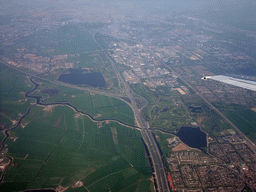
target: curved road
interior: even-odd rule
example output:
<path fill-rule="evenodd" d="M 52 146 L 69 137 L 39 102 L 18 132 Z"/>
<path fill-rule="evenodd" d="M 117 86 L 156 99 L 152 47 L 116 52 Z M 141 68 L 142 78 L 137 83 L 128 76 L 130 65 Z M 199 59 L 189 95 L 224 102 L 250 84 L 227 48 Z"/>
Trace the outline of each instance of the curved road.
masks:
<path fill-rule="evenodd" d="M 157 144 L 152 134 L 152 133 L 144 120 L 141 116 L 140 111 L 137 106 L 136 103 L 135 98 L 132 94 L 132 91 L 128 84 L 125 82 L 112 59 L 105 51 L 98 42 L 95 38 L 95 34 L 94 33 L 93 38 L 98 45 L 110 61 L 114 71 L 116 74 L 119 80 L 124 86 L 126 92 L 126 96 L 110 93 L 106 91 L 103 91 L 85 87 L 81 87 L 69 84 L 54 80 L 50 80 L 46 78 L 38 76 L 38 74 L 32 74 L 28 72 L 19 69 L 10 65 L 1 59 L 0 60 L 3 64 L 14 69 L 19 71 L 23 73 L 39 79 L 59 85 L 89 92 L 108 96 L 121 99 L 122 100 L 129 105 L 130 105 L 134 113 L 135 119 L 135 121 L 138 127 L 136 128 L 140 128 L 142 136 L 148 148 L 153 165 L 154 173 L 156 177 L 156 184 L 157 188 L 156 190 L 160 192 L 170 192 L 163 164 L 161 155 Z M 125 97 L 130 99 L 131 103 L 128 102 L 123 99 L 119 98 L 121 97 Z"/>
<path fill-rule="evenodd" d="M 196 93 L 209 107 L 211 109 L 225 120 L 226 122 L 227 123 L 237 131 L 237 133 L 238 133 L 246 139 L 248 143 L 251 150 L 256 154 L 256 146 L 241 130 L 235 125 L 220 111 L 214 106 L 204 97 L 202 93 L 201 93 L 187 82 L 185 79 L 180 76 L 179 75 L 179 79 Z M 160 63 L 168 69 L 174 72 L 174 70 L 169 66 L 165 64 L 166 63 L 162 61 L 162 59 L 151 51 L 150 52 L 157 58 L 159 58 Z"/>
<path fill-rule="evenodd" d="M 128 97 L 131 101 L 131 106 L 134 113 L 135 118 L 137 126 L 143 129 L 141 131 L 144 140 L 148 148 L 153 165 L 155 176 L 156 174 L 157 190 L 160 192 L 170 192 L 163 164 L 161 155 L 157 144 L 153 136 L 151 131 L 149 131 L 149 128 L 144 120 L 141 116 L 139 109 L 138 109 L 134 98 L 132 94 L 132 91 L 129 85 L 125 82 L 117 68 L 114 61 L 113 60 L 105 51 L 95 38 L 95 34 L 94 32 L 93 38 L 98 45 L 105 54 L 110 61 L 113 68 L 118 78 L 124 86 L 126 93 Z"/>

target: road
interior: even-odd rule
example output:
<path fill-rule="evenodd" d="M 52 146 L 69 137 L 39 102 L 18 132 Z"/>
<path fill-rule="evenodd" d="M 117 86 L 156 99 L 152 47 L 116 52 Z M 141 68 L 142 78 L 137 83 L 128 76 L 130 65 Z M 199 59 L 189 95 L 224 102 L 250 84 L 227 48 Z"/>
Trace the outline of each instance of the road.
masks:
<path fill-rule="evenodd" d="M 153 165 L 154 171 L 159 192 L 169 192 L 170 190 L 169 189 L 167 180 L 160 152 L 156 142 L 152 134 L 152 133 L 147 126 L 145 121 L 144 120 L 141 116 L 140 112 L 136 104 L 135 98 L 132 94 L 132 91 L 129 85 L 125 82 L 112 59 L 105 51 L 97 41 L 94 37 L 95 41 L 106 55 L 107 57 L 110 61 L 112 65 L 113 69 L 117 76 L 119 80 L 123 85 L 125 89 L 126 93 L 126 96 L 124 95 L 115 94 L 107 92 L 103 90 L 99 90 L 85 87 L 81 87 L 69 84 L 54 80 L 51 80 L 22 70 L 10 65 L 1 59 L 0 60 L 3 64 L 11 68 L 21 72 L 24 74 L 35 77 L 35 78 L 43 80 L 54 84 L 72 88 L 85 91 L 92 93 L 104 95 L 121 99 L 121 100 L 128 104 L 132 109 L 134 113 L 136 125 L 142 129 L 141 133 L 144 140 L 148 148 Z M 125 97 L 130 99 L 131 103 L 128 102 L 121 98 L 121 97 Z"/>
<path fill-rule="evenodd" d="M 90 93 L 98 94 L 107 96 L 117 98 L 125 102 L 126 103 L 131 106 L 130 103 L 123 99 L 121 98 L 129 98 L 125 95 L 113 93 L 110 93 L 109 91 L 94 89 L 96 88 L 86 87 L 78 87 L 80 86 L 73 85 L 59 81 L 53 80 L 48 79 L 41 76 L 38 76 L 38 74 L 33 74 L 29 72 L 27 72 L 11 65 L 10 65 L 4 61 L 0 58 L 0 63 L 1 63 L 15 70 L 27 75 L 34 77 L 34 78 L 49 82 L 53 84 L 54 84 L 62 86 L 67 87 L 84 91 Z M 136 97 L 136 99 L 143 99 L 140 97 Z"/>
<path fill-rule="evenodd" d="M 159 149 L 151 131 L 149 131 L 149 128 L 144 120 L 141 116 L 139 109 L 138 109 L 134 98 L 132 94 L 132 91 L 129 85 L 125 82 L 117 68 L 114 61 L 113 60 L 105 51 L 95 38 L 95 34 L 94 33 L 93 38 L 98 45 L 101 49 L 106 55 L 109 60 L 110 60 L 112 67 L 118 78 L 120 80 L 124 87 L 127 95 L 131 102 L 131 106 L 134 113 L 136 123 L 138 127 L 142 128 L 142 136 L 148 148 L 152 161 L 157 184 L 159 192 L 170 192 L 163 164 L 161 155 Z"/>
<path fill-rule="evenodd" d="M 198 95 L 206 102 L 204 103 L 207 103 L 210 108 L 211 109 L 213 110 L 220 116 L 229 124 L 239 133 L 239 135 L 243 136 L 247 141 L 250 146 L 250 148 L 256 155 L 256 148 L 254 143 L 238 128 L 223 114 L 214 106 L 200 93 L 195 89 L 188 83 L 182 78 L 179 78 L 189 87 Z"/>
<path fill-rule="evenodd" d="M 187 82 L 184 78 L 180 77 L 179 77 L 183 83 L 187 85 L 189 87 L 209 106 L 209 108 L 213 110 L 220 116 L 232 127 L 237 131 L 237 133 L 245 138 L 250 146 L 249 146 L 252 151 L 256 154 L 256 147 L 254 143 L 237 127 L 223 114 L 214 106 L 197 90 Z M 158 58 L 160 63 L 171 71 L 173 71 L 173 69 L 167 65 L 155 54 L 152 51 L 148 50 L 149 51 L 156 57 Z"/>

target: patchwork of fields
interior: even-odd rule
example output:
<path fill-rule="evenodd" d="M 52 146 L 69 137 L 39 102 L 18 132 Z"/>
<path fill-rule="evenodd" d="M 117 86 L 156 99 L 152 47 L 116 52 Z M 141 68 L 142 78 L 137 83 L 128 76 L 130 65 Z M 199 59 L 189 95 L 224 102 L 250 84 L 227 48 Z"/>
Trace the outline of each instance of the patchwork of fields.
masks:
<path fill-rule="evenodd" d="M 5 182 L 18 181 L 26 184 L 28 189 L 39 188 L 56 188 L 60 185 L 66 187 L 74 185 L 77 181 L 81 181 L 86 188 L 93 191 L 105 190 L 111 188 L 120 190 L 133 184 L 137 183 L 134 187 L 138 187 L 138 179 L 142 177 L 148 178 L 151 174 L 151 170 L 145 157 L 144 148 L 139 130 L 129 129 L 114 122 L 98 124 L 91 121 L 88 117 L 78 114 L 68 107 L 58 106 L 53 109 L 52 112 L 43 111 L 42 107 L 34 107 L 31 112 L 24 120 L 25 128 L 19 128 L 11 133 L 11 137 L 18 138 L 14 141 L 10 139 L 6 143 L 8 146 L 8 155 L 14 157 L 13 167 L 7 173 L 5 177 Z M 41 116 L 47 120 L 44 121 L 36 115 L 41 110 Z M 115 133 L 111 131 L 114 127 Z M 116 134 L 116 141 L 113 139 Z M 148 182 L 147 180 L 142 182 Z"/>
<path fill-rule="evenodd" d="M 58 102 L 59 101 L 67 102 L 78 109 L 93 116 L 94 118 L 99 120 L 104 119 L 117 119 L 127 124 L 134 125 L 134 116 L 132 110 L 127 104 L 122 101 L 118 99 L 105 96 L 101 95 L 97 95 L 88 93 L 78 93 L 74 95 L 74 93 L 67 88 L 59 87 L 61 93 L 57 96 L 51 97 L 44 102 L 45 104 Z"/>
<path fill-rule="evenodd" d="M 0 112 L 2 125 L 9 128 L 13 126 L 26 111 L 28 107 L 33 106 L 30 113 L 23 119 L 19 127 L 10 132 L 10 137 L 6 140 L 4 153 L 13 158 L 13 162 L 8 168 L 0 188 L 2 190 L 18 191 L 28 189 L 53 188 L 67 188 L 67 191 L 104 191 L 108 190 L 115 191 L 148 191 L 152 184 L 150 180 L 152 170 L 145 155 L 145 150 L 140 132 L 135 129 L 128 128 L 112 121 L 93 122 L 87 116 L 77 112 L 71 108 L 64 105 L 34 106 L 36 100 L 24 98 L 24 92 L 30 90 L 33 86 L 27 77 L 18 73 L 12 72 L 7 68 L 1 66 L 1 90 L 6 90 L 1 95 L 1 108 Z M 43 94 L 44 103 L 49 103 L 62 101 L 68 102 L 80 110 L 91 115 L 96 119 L 116 119 L 129 124 L 134 124 L 134 120 L 132 111 L 128 105 L 117 99 L 104 96 L 90 94 L 68 88 L 58 87 L 60 94 L 53 96 Z M 44 88 L 53 86 L 39 85 Z M 2 132 L 0 139 L 5 138 Z M 38 91 L 32 94 L 40 95 Z"/>
<path fill-rule="evenodd" d="M 245 109 L 247 110 L 242 110 L 234 112 L 235 111 L 225 111 L 224 113 L 228 119 L 230 119 L 241 131 L 251 139 L 254 141 L 256 141 L 256 112 L 249 109 Z"/>

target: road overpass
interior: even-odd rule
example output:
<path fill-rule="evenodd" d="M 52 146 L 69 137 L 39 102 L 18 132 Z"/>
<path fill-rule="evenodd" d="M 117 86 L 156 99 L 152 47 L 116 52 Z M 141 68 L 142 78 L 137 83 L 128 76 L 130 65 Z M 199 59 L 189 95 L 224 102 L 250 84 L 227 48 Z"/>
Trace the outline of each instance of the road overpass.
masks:
<path fill-rule="evenodd" d="M 119 80 L 123 85 L 125 89 L 127 95 L 131 102 L 131 106 L 134 113 L 136 123 L 138 127 L 142 128 L 141 132 L 144 140 L 148 148 L 152 161 L 158 189 L 159 192 L 170 192 L 167 179 L 160 152 L 157 144 L 153 136 L 151 131 L 149 131 L 148 126 L 147 126 L 145 121 L 141 116 L 140 112 L 137 107 L 135 100 L 132 94 L 133 91 L 132 91 L 130 87 L 124 80 L 117 68 L 114 61 L 102 47 L 95 38 L 95 34 L 94 33 L 93 38 L 98 45 L 105 54 L 110 61 L 114 71 L 116 74 Z"/>
<path fill-rule="evenodd" d="M 124 86 L 126 95 L 122 95 L 110 93 L 106 91 L 85 87 L 81 87 L 54 80 L 51 80 L 37 75 L 39 74 L 33 74 L 10 65 L 1 59 L 0 60 L 3 64 L 22 73 L 57 85 L 68 87 L 89 92 L 92 93 L 104 95 L 112 97 L 118 98 L 130 105 L 133 111 L 135 117 L 135 121 L 138 127 L 141 128 L 141 133 L 145 143 L 148 148 L 153 165 L 154 172 L 156 179 L 157 191 L 162 192 L 170 192 L 163 164 L 161 155 L 157 144 L 149 128 L 144 120 L 141 116 L 140 112 L 136 104 L 135 98 L 132 94 L 132 91 L 129 85 L 125 82 L 112 59 L 105 51 L 97 41 L 94 37 L 95 41 L 106 55 L 110 61 L 114 71 L 116 74 L 119 80 Z M 130 103 L 123 99 L 120 98 L 129 98 L 131 102 Z"/>

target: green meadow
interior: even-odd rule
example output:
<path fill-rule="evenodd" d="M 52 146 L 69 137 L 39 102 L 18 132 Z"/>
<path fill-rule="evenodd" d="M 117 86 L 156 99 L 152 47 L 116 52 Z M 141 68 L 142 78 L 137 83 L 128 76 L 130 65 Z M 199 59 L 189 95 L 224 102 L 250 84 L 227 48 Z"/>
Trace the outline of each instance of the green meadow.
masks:
<path fill-rule="evenodd" d="M 90 191 L 104 191 L 110 189 L 113 191 L 127 190 L 132 184 L 135 190 L 142 187 L 146 192 L 150 185 L 149 177 L 151 176 L 151 169 L 148 165 L 143 144 L 141 138 L 140 132 L 136 130 L 127 128 L 114 122 L 104 122 L 100 124 L 92 121 L 86 116 L 79 114 L 68 107 L 62 106 L 57 106 L 50 111 L 46 111 L 41 107 L 34 107 L 29 115 L 24 120 L 26 127 L 17 129 L 11 132 L 11 137 L 18 137 L 15 141 L 8 139 L 6 143 L 8 147 L 8 154 L 14 158 L 13 166 L 6 172 L 5 182 L 20 181 L 26 189 L 43 188 L 56 188 L 60 185 L 64 187 L 69 187 L 69 191 L 76 191 L 71 187 L 78 181 L 83 182 L 84 187 Z M 44 121 L 34 114 L 41 111 L 40 116 L 48 120 Z"/>
<path fill-rule="evenodd" d="M 233 111 L 225 111 L 224 113 L 228 119 L 229 119 L 246 135 L 251 139 L 254 141 L 256 141 L 256 112 L 253 111 L 249 109 L 245 109 L 247 110 Z"/>
<path fill-rule="evenodd" d="M 49 104 L 61 101 L 70 103 L 71 105 L 84 112 L 89 114 L 94 117 L 94 118 L 99 120 L 102 119 L 116 119 L 128 124 L 133 125 L 134 125 L 134 117 L 133 112 L 129 105 L 118 99 L 102 95 L 98 95 L 94 94 L 86 93 L 79 91 L 76 93 L 72 92 L 72 88 L 64 88 L 60 86 L 59 85 L 60 92 L 58 95 L 50 97 L 43 103 L 48 104 Z"/>
<path fill-rule="evenodd" d="M 28 107 L 33 106 L 27 116 L 22 120 L 21 125 L 14 130 L 10 132 L 10 137 L 6 140 L 5 145 L 8 150 L 7 155 L 13 157 L 12 165 L 7 170 L 4 178 L 4 182 L 0 186 L 0 191 L 19 191 L 29 189 L 54 188 L 55 189 L 61 186 L 67 188 L 67 191 L 149 191 L 152 187 L 150 166 L 145 155 L 145 151 L 140 131 L 123 126 L 113 121 L 95 122 L 91 120 L 86 116 L 65 105 L 37 106 L 34 99 L 25 99 L 24 92 L 34 88 L 25 75 L 20 74 L 1 66 L 1 90 L 5 90 L 0 94 L 1 102 L 1 123 L 5 123 L 7 127 L 13 126 L 13 120 L 17 120 L 27 111 Z M 118 99 L 105 96 L 91 94 L 69 88 L 57 87 L 49 83 L 44 83 L 39 86 L 39 90 L 31 94 L 40 95 L 40 88 L 57 88 L 61 91 L 58 95 L 50 96 L 46 94 L 42 94 L 46 104 L 62 101 L 66 101 L 80 110 L 91 115 L 96 119 L 117 119 L 126 123 L 134 124 L 133 112 L 128 105 Z M 79 180 L 83 186 L 75 185 Z M 1 140 L 4 136 L 1 132 Z"/>
<path fill-rule="evenodd" d="M 32 88 L 32 85 L 27 77 L 15 71 L 4 66 L 0 65 L 0 116 L 1 114 L 0 122 L 6 124 L 7 126 L 11 126 L 12 124 L 12 120 L 16 120 L 19 116 L 21 114 L 22 114 L 26 113 L 27 109 L 30 105 L 31 104 L 29 103 L 34 101 L 31 99 L 27 99 L 24 97 L 24 93 Z"/>

